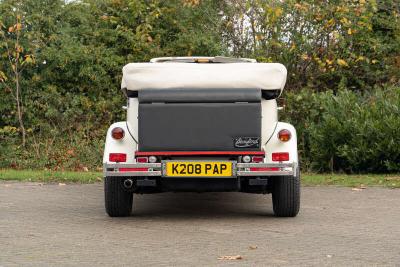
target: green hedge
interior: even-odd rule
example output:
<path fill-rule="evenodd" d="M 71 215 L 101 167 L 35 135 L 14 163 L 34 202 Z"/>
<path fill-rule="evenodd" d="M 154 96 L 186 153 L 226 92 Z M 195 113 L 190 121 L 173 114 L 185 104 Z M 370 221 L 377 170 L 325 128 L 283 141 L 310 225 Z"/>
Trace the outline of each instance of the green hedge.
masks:
<path fill-rule="evenodd" d="M 345 90 L 341 90 L 336 93 L 329 91 L 321 93 L 316 93 L 306 89 L 299 92 L 290 92 L 285 95 L 285 109 L 281 115 L 281 119 L 288 121 L 296 127 L 298 133 L 300 157 L 304 169 L 315 171 L 374 172 L 400 172 L 400 87 L 390 87 L 385 89 L 376 89 L 370 92 L 362 93 Z"/>
<path fill-rule="evenodd" d="M 286 92 L 283 98 L 285 102 L 285 108 L 280 114 L 280 120 L 292 123 L 297 129 L 300 156 L 303 170 L 320 172 L 335 171 L 351 173 L 392 172 L 400 172 L 400 87 L 388 87 L 384 89 L 376 89 L 370 92 L 359 93 L 347 90 L 341 90 L 336 93 L 331 91 L 318 93 L 306 89 L 296 92 Z M 83 117 L 85 122 L 79 127 L 70 120 L 71 130 L 60 126 L 59 130 L 47 130 L 44 126 L 40 128 L 44 132 L 28 133 L 28 142 L 25 148 L 20 145 L 20 137 L 17 128 L 8 126 L 0 128 L 0 168 L 60 169 L 73 170 L 95 170 L 100 167 L 106 129 L 113 120 L 125 119 L 114 116 L 108 117 L 108 122 L 91 120 L 91 107 L 82 107 L 82 113 L 87 113 L 88 117 Z M 119 110 L 119 105 L 115 103 L 118 112 L 123 118 L 123 109 Z M 107 114 L 109 107 L 105 111 L 99 112 L 103 117 Z"/>

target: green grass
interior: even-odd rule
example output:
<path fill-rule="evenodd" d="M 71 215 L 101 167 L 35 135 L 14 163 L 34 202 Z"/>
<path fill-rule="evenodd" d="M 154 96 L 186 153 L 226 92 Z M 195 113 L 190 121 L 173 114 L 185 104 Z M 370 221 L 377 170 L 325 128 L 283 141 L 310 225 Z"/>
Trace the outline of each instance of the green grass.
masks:
<path fill-rule="evenodd" d="M 335 174 L 302 174 L 302 184 L 307 186 L 330 185 L 344 186 L 351 187 L 374 186 L 379 186 L 395 188 L 400 188 L 400 174 L 369 174 L 357 175 Z"/>
<path fill-rule="evenodd" d="M 385 174 L 346 175 L 342 174 L 311 174 L 307 173 L 302 175 L 302 185 L 310 186 L 329 185 L 345 186 L 350 187 L 373 186 L 379 186 L 395 188 L 400 188 L 400 174 L 389 175 Z M 6 180 L 38 182 L 50 183 L 54 182 L 63 183 L 92 183 L 102 181 L 102 172 L 82 172 L 60 171 L 22 170 L 2 169 L 0 172 L 0 180 Z"/>
<path fill-rule="evenodd" d="M 10 180 L 19 181 L 37 182 L 50 183 L 54 182 L 63 183 L 93 183 L 101 180 L 103 176 L 101 172 L 83 172 L 61 171 L 35 170 L 20 170 L 6 169 L 2 169 L 0 172 L 0 180 L 3 180 L 12 181 Z"/>

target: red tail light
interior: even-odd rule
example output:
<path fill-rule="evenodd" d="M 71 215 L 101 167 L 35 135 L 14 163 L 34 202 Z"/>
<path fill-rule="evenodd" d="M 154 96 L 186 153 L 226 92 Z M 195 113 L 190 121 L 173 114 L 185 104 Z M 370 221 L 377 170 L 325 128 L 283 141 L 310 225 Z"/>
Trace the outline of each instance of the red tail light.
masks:
<path fill-rule="evenodd" d="M 148 171 L 148 168 L 119 168 L 119 171 L 122 172 L 128 172 L 143 171 Z"/>
<path fill-rule="evenodd" d="M 109 156 L 109 161 L 112 162 L 126 162 L 127 156 L 125 153 L 110 153 Z"/>
<path fill-rule="evenodd" d="M 123 138 L 125 133 L 123 129 L 121 127 L 117 127 L 115 128 L 111 131 L 111 135 L 114 139 L 119 140 Z"/>
<path fill-rule="evenodd" d="M 148 163 L 148 157 L 137 157 L 136 160 L 138 163 Z"/>
<path fill-rule="evenodd" d="M 252 167 L 251 166 L 250 171 L 279 171 L 279 168 L 277 167 Z"/>
<path fill-rule="evenodd" d="M 283 129 L 278 132 L 278 137 L 280 141 L 285 142 L 289 141 L 291 138 L 291 133 L 290 131 L 286 129 Z"/>
<path fill-rule="evenodd" d="M 257 163 L 263 162 L 264 161 L 264 157 L 260 156 L 253 156 L 252 158 L 252 162 Z"/>
<path fill-rule="evenodd" d="M 272 153 L 272 161 L 289 161 L 289 153 L 287 152 L 280 152 L 276 153 Z"/>

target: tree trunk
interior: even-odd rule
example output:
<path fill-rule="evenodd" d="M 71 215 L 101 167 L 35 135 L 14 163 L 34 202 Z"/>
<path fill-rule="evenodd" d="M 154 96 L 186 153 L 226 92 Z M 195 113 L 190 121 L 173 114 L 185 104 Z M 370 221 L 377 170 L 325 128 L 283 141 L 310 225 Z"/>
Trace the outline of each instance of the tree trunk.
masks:
<path fill-rule="evenodd" d="M 16 88 L 16 96 L 17 110 L 17 114 L 20 127 L 21 135 L 22 133 L 22 145 L 25 146 L 26 144 L 26 132 L 23 121 L 23 113 L 21 104 L 22 100 L 21 101 L 20 84 L 19 75 L 17 67 L 16 68 L 15 80 Z"/>

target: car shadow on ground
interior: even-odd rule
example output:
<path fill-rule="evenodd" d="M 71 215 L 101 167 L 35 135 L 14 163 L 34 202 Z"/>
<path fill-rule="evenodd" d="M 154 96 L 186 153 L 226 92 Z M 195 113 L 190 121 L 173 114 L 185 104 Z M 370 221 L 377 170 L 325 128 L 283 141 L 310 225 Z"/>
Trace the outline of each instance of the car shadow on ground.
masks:
<path fill-rule="evenodd" d="M 201 218 L 240 218 L 273 217 L 271 195 L 258 195 L 239 193 L 160 193 L 162 194 L 144 195 L 134 195 L 133 212 L 130 219 L 168 218 L 174 219 Z"/>

